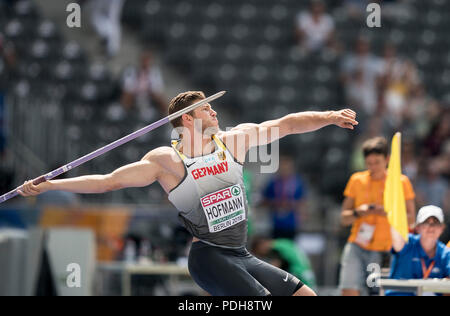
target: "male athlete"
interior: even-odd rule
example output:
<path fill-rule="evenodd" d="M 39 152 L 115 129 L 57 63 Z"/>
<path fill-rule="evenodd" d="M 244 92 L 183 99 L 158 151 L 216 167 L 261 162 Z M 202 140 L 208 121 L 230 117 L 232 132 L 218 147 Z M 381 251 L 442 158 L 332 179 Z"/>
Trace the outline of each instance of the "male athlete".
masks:
<path fill-rule="evenodd" d="M 270 295 L 283 296 L 290 295 L 303 296 L 316 295 L 313 291 L 294 276 L 262 261 L 251 255 L 245 248 L 247 237 L 247 213 L 248 209 L 243 182 L 243 164 L 246 154 L 251 147 L 268 144 L 287 135 L 309 132 L 333 124 L 343 128 L 353 129 L 358 123 L 355 119 L 356 113 L 348 109 L 338 111 L 293 113 L 278 119 L 257 124 L 249 123 L 239 125 L 226 132 L 220 130 L 216 112 L 211 108 L 210 104 L 206 104 L 172 121 L 174 128 L 181 128 L 180 140 L 172 142 L 172 146 L 159 147 L 148 152 L 140 161 L 123 166 L 107 175 L 90 175 L 60 180 L 50 180 L 34 186 L 30 180 L 23 184 L 19 193 L 24 196 L 36 195 L 49 190 L 60 190 L 79 193 L 101 193 L 131 187 L 143 187 L 158 181 L 168 195 L 169 199 L 179 211 L 179 217 L 186 228 L 194 236 L 189 256 L 188 267 L 193 280 L 206 291 L 212 295 L 231 296 L 263 296 Z M 169 114 L 174 113 L 206 97 L 201 91 L 188 91 L 178 95 L 169 103 Z"/>

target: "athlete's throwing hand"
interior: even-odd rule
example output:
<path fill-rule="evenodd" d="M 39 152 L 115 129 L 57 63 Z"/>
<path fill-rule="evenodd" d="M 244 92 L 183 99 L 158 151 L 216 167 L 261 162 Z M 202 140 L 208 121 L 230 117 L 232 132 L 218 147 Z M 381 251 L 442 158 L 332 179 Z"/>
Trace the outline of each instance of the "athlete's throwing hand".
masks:
<path fill-rule="evenodd" d="M 348 109 L 344 109 L 344 110 L 335 111 L 331 112 L 333 113 L 334 124 L 342 128 L 352 129 L 353 130 L 355 125 L 356 125 L 360 124 L 356 121 L 356 113 L 352 110 Z"/>
<path fill-rule="evenodd" d="M 24 183 L 17 192 L 21 195 L 25 197 L 26 196 L 33 196 L 38 195 L 46 191 L 45 186 L 43 183 L 36 185 L 33 184 L 33 180 L 27 180 L 29 181 L 25 181 Z"/>

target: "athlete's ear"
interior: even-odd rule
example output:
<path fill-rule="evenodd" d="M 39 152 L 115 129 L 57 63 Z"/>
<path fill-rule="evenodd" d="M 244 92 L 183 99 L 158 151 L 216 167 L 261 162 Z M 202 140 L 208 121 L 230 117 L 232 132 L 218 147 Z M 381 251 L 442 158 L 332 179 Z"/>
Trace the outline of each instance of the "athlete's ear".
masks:
<path fill-rule="evenodd" d="M 182 120 L 187 122 L 191 122 L 193 121 L 193 117 L 189 114 L 183 114 L 182 116 Z"/>

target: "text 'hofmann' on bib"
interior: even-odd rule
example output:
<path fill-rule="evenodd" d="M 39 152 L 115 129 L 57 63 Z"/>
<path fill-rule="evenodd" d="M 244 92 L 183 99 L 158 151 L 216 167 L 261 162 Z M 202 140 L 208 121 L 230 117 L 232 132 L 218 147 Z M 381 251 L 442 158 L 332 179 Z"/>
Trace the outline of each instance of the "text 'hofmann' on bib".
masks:
<path fill-rule="evenodd" d="M 207 195 L 201 198 L 201 204 L 207 220 L 210 233 L 218 232 L 230 227 L 246 219 L 244 197 L 243 191 L 239 185 L 234 185 Z"/>

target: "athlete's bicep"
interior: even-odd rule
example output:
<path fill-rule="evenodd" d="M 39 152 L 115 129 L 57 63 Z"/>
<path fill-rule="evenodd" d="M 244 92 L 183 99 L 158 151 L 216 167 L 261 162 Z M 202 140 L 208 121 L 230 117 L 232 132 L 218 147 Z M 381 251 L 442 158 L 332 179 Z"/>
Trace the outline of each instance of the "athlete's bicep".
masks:
<path fill-rule="evenodd" d="M 238 143 L 244 144 L 247 149 L 252 148 L 250 147 L 265 145 L 273 142 L 287 135 L 288 132 L 281 122 L 281 119 L 277 119 L 263 122 L 259 124 L 253 123 L 247 123 L 241 124 L 235 127 L 228 132 L 226 132 L 224 136 L 227 138 L 234 138 L 234 141 Z"/>
<path fill-rule="evenodd" d="M 110 174 L 110 178 L 113 184 L 114 190 L 130 187 L 142 187 L 147 186 L 151 184 L 157 179 L 158 173 L 160 170 L 160 166 L 156 163 L 146 159 L 123 166 L 117 169 Z"/>

